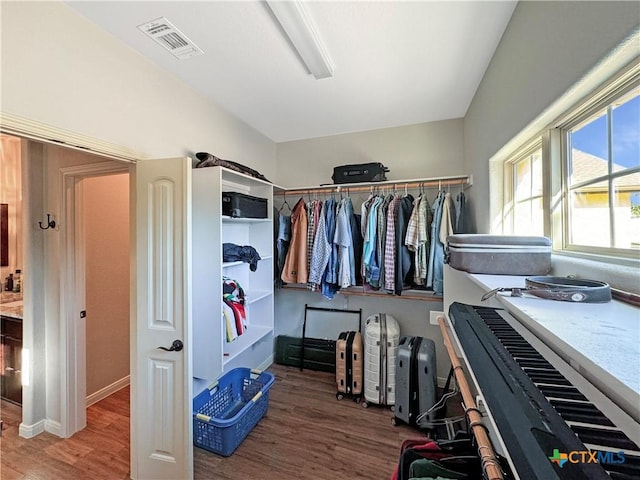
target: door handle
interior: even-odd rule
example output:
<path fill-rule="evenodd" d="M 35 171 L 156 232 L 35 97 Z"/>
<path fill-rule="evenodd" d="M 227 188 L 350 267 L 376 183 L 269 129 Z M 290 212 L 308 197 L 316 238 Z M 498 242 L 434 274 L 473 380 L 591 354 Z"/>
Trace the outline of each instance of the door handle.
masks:
<path fill-rule="evenodd" d="M 182 350 L 184 346 L 181 340 L 174 340 L 170 348 L 162 347 L 164 346 L 157 347 L 157 349 L 159 349 L 167 351 L 176 351 L 178 352 Z"/>

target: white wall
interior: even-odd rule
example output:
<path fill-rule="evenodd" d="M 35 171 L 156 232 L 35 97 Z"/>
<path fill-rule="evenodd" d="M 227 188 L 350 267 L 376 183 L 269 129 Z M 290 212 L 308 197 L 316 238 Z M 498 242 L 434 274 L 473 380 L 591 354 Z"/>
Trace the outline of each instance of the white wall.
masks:
<path fill-rule="evenodd" d="M 129 338 L 130 323 L 129 310 L 129 174 L 119 174 L 82 179 L 84 212 L 85 247 L 86 323 L 86 394 L 89 396 L 127 377 L 130 371 L 129 364 L 130 349 Z"/>
<path fill-rule="evenodd" d="M 64 267 L 61 263 L 63 252 L 63 235 L 72 233 L 65 230 L 66 226 L 62 214 L 63 202 L 60 169 L 67 167 L 98 163 L 114 163 L 113 161 L 80 151 L 52 145 L 44 145 L 43 155 L 44 165 L 44 201 L 39 213 L 44 212 L 51 213 L 57 222 L 56 229 L 44 230 L 36 233 L 43 238 L 46 271 L 43 289 L 45 299 L 46 347 L 44 351 L 34 352 L 34 361 L 38 361 L 43 352 L 46 356 L 46 412 L 47 420 L 54 430 L 63 422 L 63 409 L 67 407 L 61 404 L 61 388 L 64 374 L 59 342 L 63 341 L 63 324 L 64 320 L 61 316 L 61 302 L 66 294 L 66 287 L 63 283 Z"/>
<path fill-rule="evenodd" d="M 192 155 L 200 150 L 252 166 L 270 178 L 275 178 L 275 144 L 271 141 L 95 26 L 60 2 L 1 2 L 0 56 L 2 77 L 0 88 L 0 114 L 9 114 L 27 123 L 34 122 L 119 146 L 144 158 L 161 158 Z M 40 296 L 31 304 L 25 302 L 25 318 L 32 317 L 33 323 L 25 323 L 25 344 L 31 347 L 33 372 L 32 384 L 24 389 L 25 398 L 31 399 L 31 405 L 25 409 L 21 430 L 26 436 L 40 431 L 46 417 L 47 429 L 54 432 L 60 429 L 63 407 L 60 403 L 61 367 L 58 351 L 60 338 L 60 301 L 61 295 L 59 255 L 60 249 L 60 230 L 41 232 L 36 223 L 46 211 L 58 216 L 60 204 L 59 168 L 79 163 L 96 162 L 97 158 L 86 153 L 49 146 L 35 146 L 28 181 L 32 189 L 25 229 L 28 245 L 27 262 L 33 275 L 25 286 Z"/>
<path fill-rule="evenodd" d="M 601 62 L 638 27 L 640 16 L 639 2 L 543 1 L 523 1 L 519 2 L 464 119 L 464 148 L 465 168 L 475 176 L 471 192 L 474 202 L 473 212 L 479 232 L 489 232 L 492 221 L 490 217 L 489 160 L 506 144 L 552 105 L 558 99 L 578 83 Z"/>
<path fill-rule="evenodd" d="M 341 165 L 374 162 L 381 162 L 391 170 L 386 176 L 390 180 L 396 180 L 465 174 L 463 159 L 463 119 L 449 120 L 353 133 L 287 142 L 277 144 L 277 172 L 275 184 L 290 187 L 318 185 L 332 182 L 333 167 Z"/>
<path fill-rule="evenodd" d="M 45 298 L 46 274 L 45 235 L 38 225 L 42 218 L 44 198 L 44 158 L 43 145 L 34 142 L 22 141 L 22 177 L 23 213 L 22 224 L 24 236 L 24 262 L 23 295 L 24 300 L 23 315 L 23 350 L 28 350 L 30 362 L 23 362 L 23 382 L 26 376 L 25 367 L 29 376 L 28 385 L 23 385 L 22 423 L 20 427 L 20 435 L 29 437 L 43 430 L 46 413 L 46 382 L 47 368 L 46 345 L 46 331 Z"/>
<path fill-rule="evenodd" d="M 275 177 L 275 143 L 217 106 L 195 91 L 91 23 L 61 2 L 2 2 L 1 29 L 1 59 L 2 81 L 0 94 L 2 113 L 8 113 L 122 146 L 149 158 L 159 158 L 187 156 L 199 151 L 205 151 L 252 166 L 269 178 Z"/>

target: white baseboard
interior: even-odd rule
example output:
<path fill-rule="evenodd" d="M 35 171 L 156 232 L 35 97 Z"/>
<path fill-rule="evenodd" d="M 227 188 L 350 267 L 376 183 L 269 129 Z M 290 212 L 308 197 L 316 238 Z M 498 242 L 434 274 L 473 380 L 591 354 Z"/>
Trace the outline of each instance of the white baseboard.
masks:
<path fill-rule="evenodd" d="M 273 364 L 273 354 L 267 358 L 258 366 L 258 370 L 262 370 L 263 371 Z"/>
<path fill-rule="evenodd" d="M 48 432 L 59 437 L 64 438 L 62 424 L 59 422 L 48 419 L 45 419 L 44 424 L 44 430 Z"/>
<path fill-rule="evenodd" d="M 24 423 L 20 423 L 19 428 L 19 436 L 25 438 L 32 438 L 41 433 L 45 431 L 45 420 L 41 420 L 33 425 L 25 425 Z"/>
<path fill-rule="evenodd" d="M 86 399 L 86 403 L 87 407 L 88 407 L 113 394 L 114 393 L 130 384 L 130 375 L 128 375 L 113 383 L 90 395 Z"/>

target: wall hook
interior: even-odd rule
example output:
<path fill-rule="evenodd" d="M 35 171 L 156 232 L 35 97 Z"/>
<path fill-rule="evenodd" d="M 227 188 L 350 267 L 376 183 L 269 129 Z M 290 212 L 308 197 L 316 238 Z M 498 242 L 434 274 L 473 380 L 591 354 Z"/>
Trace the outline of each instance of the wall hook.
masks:
<path fill-rule="evenodd" d="M 38 222 L 39 224 L 40 229 L 47 230 L 45 229 L 53 228 L 51 229 L 55 228 L 56 224 L 56 222 L 50 218 L 52 216 L 49 214 L 47 214 L 47 226 L 45 227 L 44 228 L 42 222 Z"/>

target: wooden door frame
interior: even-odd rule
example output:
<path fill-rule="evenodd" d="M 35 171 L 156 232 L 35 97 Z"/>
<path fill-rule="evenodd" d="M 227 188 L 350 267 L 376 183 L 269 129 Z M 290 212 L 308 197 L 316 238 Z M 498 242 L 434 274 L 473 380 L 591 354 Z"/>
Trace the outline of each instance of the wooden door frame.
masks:
<path fill-rule="evenodd" d="M 84 264 L 85 246 L 85 227 L 83 218 L 84 200 L 80 183 L 83 178 L 125 173 L 131 175 L 131 167 L 124 163 L 119 164 L 115 161 L 87 164 L 61 168 L 59 172 L 61 190 L 61 222 L 62 228 L 60 284 L 66 287 L 61 290 L 60 313 L 60 349 L 59 356 L 62 375 L 60 388 L 61 414 L 61 436 L 69 437 L 86 426 L 86 330 L 84 321 L 80 321 L 80 312 L 85 302 L 85 268 Z"/>

